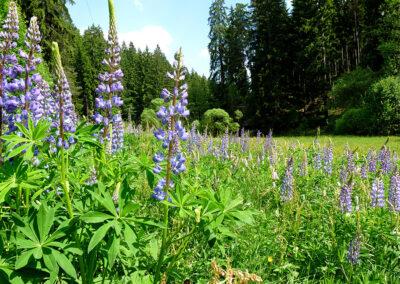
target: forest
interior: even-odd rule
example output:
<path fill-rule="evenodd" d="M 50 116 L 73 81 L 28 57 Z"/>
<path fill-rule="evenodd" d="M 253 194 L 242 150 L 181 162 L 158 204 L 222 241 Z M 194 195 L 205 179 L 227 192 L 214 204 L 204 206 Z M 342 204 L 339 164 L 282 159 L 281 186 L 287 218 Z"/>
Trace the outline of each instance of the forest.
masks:
<path fill-rule="evenodd" d="M 209 28 L 210 75 L 208 79 L 191 69 L 188 79 L 191 97 L 190 104 L 191 116 L 190 121 L 204 128 L 210 119 L 222 122 L 218 132 L 223 133 L 226 126 L 235 132 L 241 127 L 251 130 L 254 134 L 259 130 L 265 133 L 272 128 L 275 133 L 306 134 L 315 133 L 315 129 L 320 128 L 325 133 L 371 135 L 376 134 L 398 134 L 400 121 L 399 101 L 400 31 L 400 2 L 393 0 L 366 1 L 362 0 L 294 0 L 291 7 L 287 6 L 284 0 L 252 0 L 250 5 L 240 4 L 228 8 L 224 0 L 214 0 L 210 7 Z M 80 115 L 88 117 L 94 114 L 94 90 L 98 80 L 95 73 L 102 68 L 101 60 L 106 42 L 104 33 L 99 26 L 90 26 L 81 34 L 72 21 L 66 6 L 66 0 L 20 1 L 21 12 L 25 19 L 38 15 L 43 35 L 43 56 L 47 65 L 51 65 L 50 45 L 52 41 L 59 41 L 68 79 L 71 84 L 74 102 Z M 125 102 L 122 112 L 124 120 L 148 126 L 157 126 L 155 112 L 158 96 L 166 82 L 165 73 L 173 68 L 160 48 L 139 50 L 133 42 L 123 42 L 121 56 L 121 68 L 125 74 L 122 98 Z M 0 19 L 6 15 L 7 0 L 3 2 L 0 12 Z"/>

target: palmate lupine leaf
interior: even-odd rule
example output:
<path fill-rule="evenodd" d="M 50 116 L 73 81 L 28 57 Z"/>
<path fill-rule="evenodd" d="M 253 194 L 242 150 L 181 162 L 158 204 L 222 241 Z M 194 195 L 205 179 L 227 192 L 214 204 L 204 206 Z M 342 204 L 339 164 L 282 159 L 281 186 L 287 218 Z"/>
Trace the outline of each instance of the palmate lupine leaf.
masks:
<path fill-rule="evenodd" d="M 47 137 L 50 126 L 50 122 L 43 120 L 38 122 L 36 126 L 33 123 L 29 118 L 27 127 L 20 123 L 16 123 L 18 130 L 22 135 L 21 136 L 14 134 L 6 135 L 2 137 L 6 142 L 6 159 L 11 159 L 24 152 L 23 157 L 27 160 L 31 160 L 34 154 L 35 147 L 39 147 L 43 145 L 45 138 Z"/>
<path fill-rule="evenodd" d="M 54 226 L 55 209 L 47 207 L 43 202 L 38 210 L 34 212 L 32 216 L 27 216 L 23 218 L 15 214 L 13 216 L 17 224 L 19 233 L 16 238 L 15 243 L 20 254 L 15 263 L 15 269 L 20 269 L 29 265 L 33 260 L 37 262 L 43 260 L 45 266 L 53 278 L 55 273 L 58 273 L 58 267 L 61 267 L 63 271 L 74 279 L 76 279 L 77 275 L 74 266 L 65 254 L 67 245 L 60 241 L 66 236 L 66 229 L 68 229 L 69 224 L 69 220 L 66 221 L 60 224 L 54 232 L 50 232 Z M 67 251 L 73 252 L 71 249 Z M 60 253 L 61 249 L 64 253 Z M 80 254 L 78 250 L 76 254 Z"/>

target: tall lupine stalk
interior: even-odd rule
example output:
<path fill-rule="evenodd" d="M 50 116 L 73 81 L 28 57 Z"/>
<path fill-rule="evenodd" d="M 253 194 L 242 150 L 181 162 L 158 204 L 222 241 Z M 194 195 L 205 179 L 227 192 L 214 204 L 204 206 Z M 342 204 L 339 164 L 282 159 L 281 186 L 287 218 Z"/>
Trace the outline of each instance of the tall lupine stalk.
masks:
<path fill-rule="evenodd" d="M 17 62 L 16 56 L 8 53 L 17 46 L 16 40 L 18 40 L 19 23 L 17 7 L 15 2 L 11 1 L 9 4 L 9 8 L 8 13 L 3 26 L 3 31 L 0 32 L 0 138 L 3 134 L 3 124 L 5 117 L 5 111 L 6 103 L 5 94 L 7 81 L 6 80 L 6 75 L 8 71 L 7 65 L 12 64 L 16 64 Z M 0 162 L 2 159 L 2 140 L 0 140 Z"/>
<path fill-rule="evenodd" d="M 61 161 L 60 168 L 60 181 L 64 192 L 66 205 L 70 218 L 73 219 L 73 212 L 69 189 L 69 183 L 67 178 L 68 168 L 67 158 L 64 149 L 69 149 L 69 143 L 74 142 L 73 139 L 67 137 L 68 132 L 74 132 L 75 130 L 76 116 L 72 102 L 71 94 L 69 89 L 69 85 L 62 64 L 58 44 L 55 42 L 52 43 L 52 50 L 54 58 L 57 81 L 55 86 L 56 96 L 58 106 L 57 117 L 58 121 L 54 123 L 58 128 L 58 136 L 57 145 L 60 150 L 60 157 Z"/>
<path fill-rule="evenodd" d="M 95 122 L 104 126 L 101 134 L 100 141 L 105 143 L 106 150 L 109 152 L 114 153 L 122 148 L 124 131 L 122 118 L 118 108 L 122 106 L 123 102 L 119 94 L 123 91 L 122 80 L 124 75 L 120 67 L 121 56 L 120 55 L 121 50 L 119 45 L 116 24 L 116 20 L 113 0 L 109 0 L 109 23 L 108 46 L 106 50 L 106 57 L 102 63 L 106 66 L 107 71 L 99 75 L 99 80 L 100 82 L 95 92 L 100 96 L 96 100 L 96 107 L 99 111 L 93 117 Z"/>
<path fill-rule="evenodd" d="M 157 116 L 161 121 L 164 128 L 157 129 L 154 133 L 155 137 L 160 141 L 162 141 L 162 145 L 166 154 L 159 152 L 155 155 L 154 160 L 156 162 L 155 173 L 160 173 L 161 168 L 160 164 L 166 155 L 166 176 L 160 180 L 154 190 L 153 196 L 156 200 L 161 201 L 169 198 L 169 192 L 173 189 L 174 185 L 172 179 L 172 175 L 177 175 L 185 170 L 185 163 L 186 159 L 180 149 L 179 141 L 185 141 L 189 138 L 180 118 L 185 118 L 189 116 L 189 112 L 186 107 L 188 104 L 188 99 L 187 84 L 183 82 L 185 78 L 185 69 L 183 65 L 183 59 L 182 50 L 180 49 L 175 58 L 173 75 L 168 73 L 168 77 L 174 81 L 174 88 L 172 92 L 165 89 L 161 92 L 161 97 L 167 105 L 161 107 L 157 114 Z M 164 203 L 164 225 L 162 243 L 155 275 L 155 283 L 160 282 L 161 272 L 161 267 L 168 248 L 167 240 L 168 236 L 169 205 Z"/>

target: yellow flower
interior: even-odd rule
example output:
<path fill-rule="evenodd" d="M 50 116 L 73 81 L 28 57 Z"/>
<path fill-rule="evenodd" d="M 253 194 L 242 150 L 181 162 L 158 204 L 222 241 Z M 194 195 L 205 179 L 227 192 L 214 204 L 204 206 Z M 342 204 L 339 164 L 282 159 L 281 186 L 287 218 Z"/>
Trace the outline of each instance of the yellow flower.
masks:
<path fill-rule="evenodd" d="M 273 257 L 272 256 L 268 256 L 268 262 L 271 263 L 273 262 Z"/>

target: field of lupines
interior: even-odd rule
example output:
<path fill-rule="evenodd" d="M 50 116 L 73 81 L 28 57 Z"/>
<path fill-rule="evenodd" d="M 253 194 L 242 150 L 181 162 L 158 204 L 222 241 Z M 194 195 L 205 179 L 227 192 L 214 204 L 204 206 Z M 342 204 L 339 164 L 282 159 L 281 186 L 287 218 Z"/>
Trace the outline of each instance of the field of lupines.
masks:
<path fill-rule="evenodd" d="M 97 112 L 91 121 L 81 121 L 75 113 L 57 44 L 53 43 L 55 84 L 48 83 L 35 71 L 40 61 L 40 34 L 36 18 L 31 19 L 24 46 L 18 47 L 18 16 L 15 3 L 11 2 L 9 13 L 0 35 L 0 117 L 2 133 L 0 183 L 0 283 L 301 283 L 306 282 L 345 283 L 398 283 L 400 278 L 400 176 L 398 170 L 398 138 L 352 138 L 348 137 L 272 138 L 272 132 L 264 136 L 259 132 L 253 139 L 243 130 L 239 133 L 212 137 L 195 129 L 185 130 L 186 120 L 190 114 L 187 106 L 190 95 L 184 82 L 185 76 L 182 51 L 177 52 L 174 72 L 168 75 L 174 84 L 173 90 L 163 90 L 161 97 L 166 104 L 156 113 L 164 127 L 150 131 L 124 124 L 118 110 L 123 103 L 118 95 L 122 90 L 119 51 L 113 4 L 110 0 L 110 26 L 107 55 L 103 63 L 109 71 L 99 75 L 98 97 L 96 101 Z"/>

